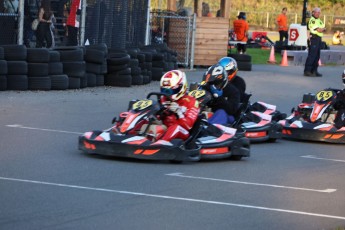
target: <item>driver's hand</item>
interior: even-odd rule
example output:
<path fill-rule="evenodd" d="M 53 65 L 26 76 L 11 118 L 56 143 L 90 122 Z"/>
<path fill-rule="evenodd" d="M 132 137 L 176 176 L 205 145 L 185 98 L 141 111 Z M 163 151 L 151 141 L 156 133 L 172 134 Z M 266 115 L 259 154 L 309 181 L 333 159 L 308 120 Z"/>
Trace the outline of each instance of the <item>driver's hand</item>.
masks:
<path fill-rule="evenodd" d="M 174 102 L 171 102 L 168 106 L 167 104 L 167 109 L 177 114 L 179 118 L 184 118 L 184 114 L 186 111 L 187 110 L 186 107 L 182 106 L 181 107 L 178 103 Z"/>

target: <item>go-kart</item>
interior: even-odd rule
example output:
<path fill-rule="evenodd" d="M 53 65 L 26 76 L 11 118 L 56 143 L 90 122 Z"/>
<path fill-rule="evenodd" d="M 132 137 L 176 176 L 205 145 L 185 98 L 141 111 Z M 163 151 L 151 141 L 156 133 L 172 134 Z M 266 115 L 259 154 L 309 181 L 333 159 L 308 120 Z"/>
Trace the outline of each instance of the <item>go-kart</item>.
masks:
<path fill-rule="evenodd" d="M 336 101 L 337 93 L 339 90 L 330 88 L 319 91 L 316 95 L 312 93 L 304 94 L 302 102 L 297 107 L 292 109 L 292 114 L 285 119 L 279 122 L 283 127 L 283 138 L 298 140 L 315 141 L 333 143 L 345 143 L 345 127 L 337 129 L 333 124 L 337 111 L 333 107 Z"/>
<path fill-rule="evenodd" d="M 246 94 L 244 99 L 239 108 L 237 114 L 235 114 L 235 122 L 232 124 L 228 124 L 228 126 L 236 129 L 240 129 L 244 131 L 246 137 L 252 142 L 262 142 L 266 141 L 273 142 L 282 137 L 282 126 L 277 122 L 287 116 L 277 110 L 275 105 L 270 104 L 262 102 L 256 102 L 252 105 L 249 100 L 252 94 Z M 207 109 L 207 102 L 212 100 L 212 96 L 210 92 L 199 87 L 192 86 L 197 89 L 192 89 L 189 94 L 197 98 L 202 105 L 206 113 L 206 117 L 210 117 L 212 113 L 208 107 Z"/>
<path fill-rule="evenodd" d="M 214 126 L 209 124 L 199 116 L 193 127 L 190 131 L 190 136 L 187 140 L 175 139 L 170 142 L 158 139 L 165 131 L 161 121 L 166 109 L 161 102 L 161 97 L 167 95 L 153 92 L 148 94 L 147 98 L 142 100 L 134 100 L 129 103 L 128 111 L 120 114 L 119 118 L 113 118 L 114 126 L 106 130 L 86 132 L 79 137 L 79 149 L 86 153 L 131 158 L 151 160 L 169 160 L 173 162 L 192 161 L 198 161 L 201 159 L 210 159 L 231 158 L 235 160 L 239 160 L 243 157 L 250 157 L 250 147 L 249 140 L 245 137 L 243 132 L 240 132 L 235 129 L 219 125 Z M 157 100 L 150 99 L 152 96 L 156 96 Z"/>

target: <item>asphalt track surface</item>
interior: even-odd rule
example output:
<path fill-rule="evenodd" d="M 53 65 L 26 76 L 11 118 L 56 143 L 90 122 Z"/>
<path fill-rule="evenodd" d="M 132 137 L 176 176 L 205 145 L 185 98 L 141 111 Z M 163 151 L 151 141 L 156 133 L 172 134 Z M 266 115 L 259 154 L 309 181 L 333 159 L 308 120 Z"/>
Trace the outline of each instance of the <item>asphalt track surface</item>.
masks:
<path fill-rule="evenodd" d="M 328 144 L 279 140 L 275 143 L 251 144 L 251 157 L 238 161 L 220 160 L 178 164 L 88 156 L 77 150 L 78 135 L 86 131 L 110 128 L 112 118 L 126 109 L 128 100 L 142 98 L 149 92 L 158 90 L 158 82 L 153 82 L 148 85 L 128 88 L 102 87 L 63 91 L 32 92 L 0 91 L 0 230 L 34 229 L 149 229 L 154 230 L 199 229 L 242 229 L 301 229 L 308 230 L 345 228 L 345 155 L 344 146 Z M 340 76 L 345 66 L 328 66 L 319 68 L 324 77 L 302 77 L 303 67 L 299 66 L 284 67 L 267 65 L 254 65 L 251 72 L 238 72 L 246 80 L 248 92 L 253 93 L 252 102 L 259 100 L 277 105 L 279 110 L 289 113 L 292 107 L 301 102 L 303 93 L 314 92 L 327 87 L 342 88 Z M 199 81 L 204 70 L 187 70 L 189 82 Z"/>

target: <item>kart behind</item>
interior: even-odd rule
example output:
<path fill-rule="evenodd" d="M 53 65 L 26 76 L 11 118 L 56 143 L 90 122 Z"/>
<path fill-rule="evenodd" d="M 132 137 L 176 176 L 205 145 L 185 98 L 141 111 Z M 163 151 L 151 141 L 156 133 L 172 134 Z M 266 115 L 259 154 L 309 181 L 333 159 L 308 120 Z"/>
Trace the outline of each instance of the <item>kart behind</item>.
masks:
<path fill-rule="evenodd" d="M 275 105 L 273 105 L 263 102 L 256 102 L 252 105 L 249 100 L 252 94 L 246 94 L 246 95 L 238 110 L 237 114 L 235 114 L 235 121 L 233 124 L 229 124 L 228 126 L 239 130 L 243 130 L 246 137 L 252 142 L 274 142 L 282 137 L 282 126 L 277 122 L 286 117 L 286 115 L 278 111 Z M 191 90 L 189 94 L 197 98 L 202 105 L 206 113 L 206 117 L 209 117 L 209 111 L 210 111 L 207 107 L 207 102 L 212 100 L 212 95 L 206 90 L 199 88 L 194 90 Z"/>
<path fill-rule="evenodd" d="M 292 114 L 288 117 L 280 121 L 280 123 L 283 127 L 283 137 L 288 139 L 306 141 L 313 141 L 344 144 L 345 142 L 345 127 L 337 128 L 333 125 L 337 112 L 333 107 L 336 101 L 337 93 L 340 90 L 328 88 L 320 91 L 316 94 L 310 93 L 304 94 L 302 102 L 297 107 L 292 109 Z"/>
<path fill-rule="evenodd" d="M 129 102 L 128 111 L 120 114 L 119 117 L 113 120 L 114 125 L 110 128 L 106 130 L 93 131 L 87 132 L 79 137 L 79 149 L 88 154 L 95 154 L 129 158 L 152 160 L 168 160 L 173 162 L 194 161 L 198 161 L 202 159 L 210 159 L 231 158 L 237 160 L 250 156 L 250 146 L 248 138 L 245 137 L 243 132 L 240 132 L 236 129 L 218 125 L 214 126 L 209 124 L 199 116 L 193 127 L 190 131 L 190 136 L 187 140 L 175 139 L 169 142 L 159 139 L 165 131 L 164 126 L 161 121 L 164 114 L 165 109 L 160 100 L 161 96 L 168 96 L 161 93 L 157 93 L 153 92 L 148 94 L 147 98 L 142 100 L 136 100 Z M 156 96 L 156 100 L 150 98 Z"/>

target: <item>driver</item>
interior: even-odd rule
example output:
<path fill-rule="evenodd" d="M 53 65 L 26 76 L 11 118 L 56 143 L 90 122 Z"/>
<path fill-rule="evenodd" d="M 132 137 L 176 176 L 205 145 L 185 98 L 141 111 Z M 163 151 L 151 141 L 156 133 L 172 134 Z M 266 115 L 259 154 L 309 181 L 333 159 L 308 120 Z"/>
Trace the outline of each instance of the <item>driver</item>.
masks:
<path fill-rule="evenodd" d="M 246 88 L 246 84 L 243 78 L 237 75 L 238 69 L 238 68 L 236 60 L 230 57 L 222 57 L 218 62 L 218 64 L 222 65 L 225 69 L 227 73 L 229 84 L 230 84 L 237 88 L 240 94 L 240 102 L 243 103 L 244 101 Z"/>
<path fill-rule="evenodd" d="M 160 81 L 160 88 L 161 92 L 169 96 L 161 96 L 161 102 L 166 109 L 165 114 L 162 118 L 163 123 L 167 126 L 167 130 L 161 139 L 167 141 L 177 138 L 185 140 L 189 137 L 189 132 L 193 126 L 197 119 L 200 111 L 198 101 L 193 97 L 188 95 L 187 92 L 188 85 L 185 73 L 179 70 L 171 70 L 163 75 Z"/>
<path fill-rule="evenodd" d="M 208 91 L 212 94 L 212 100 L 207 103 L 207 106 L 212 109 L 213 115 L 209 119 L 209 123 L 214 124 L 224 124 L 222 125 L 232 124 L 235 120 L 234 116 L 238 110 L 240 102 L 240 93 L 238 89 L 233 85 L 228 83 L 228 75 L 224 67 L 219 64 L 215 64 L 208 69 L 204 76 L 204 81 L 201 86 L 204 89 Z"/>
<path fill-rule="evenodd" d="M 337 99 L 335 105 L 334 103 L 334 108 L 338 111 L 334 121 L 334 126 L 338 129 L 339 129 L 345 126 L 345 88 L 344 89 L 338 92 L 337 95 Z M 345 87 L 345 69 L 344 72 L 342 74 L 342 80 L 344 87 Z"/>

